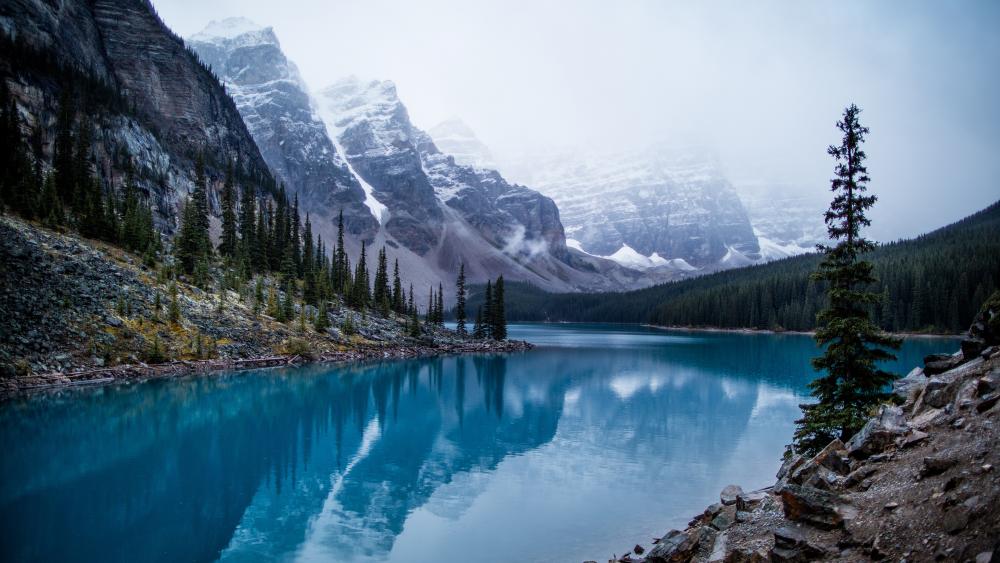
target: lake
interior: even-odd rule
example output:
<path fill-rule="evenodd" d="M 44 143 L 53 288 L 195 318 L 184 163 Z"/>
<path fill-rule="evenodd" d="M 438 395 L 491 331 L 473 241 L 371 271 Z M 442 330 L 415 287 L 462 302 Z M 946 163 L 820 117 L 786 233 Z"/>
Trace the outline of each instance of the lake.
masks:
<path fill-rule="evenodd" d="M 510 335 L 539 345 L 532 351 L 506 356 L 471 356 L 352 365 L 261 370 L 66 391 L 0 404 L 0 559 L 7 561 L 393 561 L 599 561 L 683 524 L 715 500 L 726 483 L 749 489 L 771 484 L 813 375 L 808 362 L 817 350 L 808 335 L 666 331 L 628 326 L 525 324 L 510 326 Z M 908 338 L 893 368 L 904 375 L 927 354 L 957 350 L 955 339 Z"/>

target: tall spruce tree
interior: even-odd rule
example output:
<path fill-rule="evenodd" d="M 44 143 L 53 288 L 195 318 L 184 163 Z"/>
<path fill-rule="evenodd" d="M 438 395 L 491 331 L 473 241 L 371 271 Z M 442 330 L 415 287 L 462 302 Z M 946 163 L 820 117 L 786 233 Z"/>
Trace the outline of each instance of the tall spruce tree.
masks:
<path fill-rule="evenodd" d="M 256 262 L 254 256 L 256 243 L 255 239 L 256 223 L 256 203 L 255 190 L 251 186 L 245 185 L 241 189 L 240 210 L 240 239 L 241 259 L 249 266 L 256 266 Z"/>
<path fill-rule="evenodd" d="M 497 340 L 505 340 L 507 337 L 507 329 L 504 297 L 504 283 L 503 276 L 501 275 L 497 278 L 494 290 L 494 303 L 491 309 L 492 331 L 492 337 Z"/>
<path fill-rule="evenodd" d="M 436 297 L 435 308 L 435 323 L 439 326 L 443 327 L 444 323 L 444 313 L 443 290 L 443 284 L 439 282 L 439 286 Z"/>
<path fill-rule="evenodd" d="M 369 305 L 371 299 L 370 292 L 370 286 L 367 266 L 366 263 L 366 244 L 362 241 L 361 252 L 354 276 L 353 285 L 353 303 L 356 308 L 363 309 Z"/>
<path fill-rule="evenodd" d="M 860 108 L 852 104 L 845 111 L 837 126 L 842 134 L 841 145 L 828 147 L 828 153 L 836 160 L 835 175 L 831 182 L 831 190 L 835 195 L 825 218 L 830 239 L 838 242 L 833 246 L 819 246 L 825 257 L 812 277 L 827 284 L 828 306 L 819 313 L 815 340 L 825 351 L 812 362 L 815 369 L 826 373 L 809 384 L 816 403 L 802 406 L 803 416 L 797 423 L 795 445 L 798 450 L 809 455 L 816 453 L 836 437 L 846 442 L 864 425 L 873 406 L 888 399 L 887 386 L 896 376 L 878 367 L 878 362 L 895 358 L 887 349 L 899 348 L 900 341 L 880 330 L 870 317 L 870 310 L 878 303 L 879 295 L 868 289 L 875 281 L 872 264 L 861 257 L 876 246 L 861 235 L 862 228 L 871 225 L 865 213 L 876 201 L 876 196 L 867 194 L 868 173 L 864 162 L 867 156 L 861 146 L 870 130 L 859 123 Z"/>
<path fill-rule="evenodd" d="M 473 328 L 472 336 L 476 339 L 483 339 L 486 337 L 486 333 L 483 322 L 483 307 L 481 306 L 477 308 L 477 312 L 474 323 Z"/>
<path fill-rule="evenodd" d="M 460 335 L 464 335 L 467 333 L 466 324 L 466 291 L 465 282 L 464 263 L 461 263 L 456 285 L 456 304 L 455 308 L 456 322 L 456 332 Z"/>
<path fill-rule="evenodd" d="M 493 326 L 494 328 L 493 311 L 494 301 L 493 294 L 492 281 L 488 280 L 485 290 L 484 301 L 482 308 L 482 330 L 484 334 L 484 337 L 491 338 L 493 337 Z"/>
<path fill-rule="evenodd" d="M 405 297 L 400 276 L 398 257 L 394 262 L 394 264 L 392 298 L 393 304 L 392 308 L 397 314 L 405 314 Z"/>

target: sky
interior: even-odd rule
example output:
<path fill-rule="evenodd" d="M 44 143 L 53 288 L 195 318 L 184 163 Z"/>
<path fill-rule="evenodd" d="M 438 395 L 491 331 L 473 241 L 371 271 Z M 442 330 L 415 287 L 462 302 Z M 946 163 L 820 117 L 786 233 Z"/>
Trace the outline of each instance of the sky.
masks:
<path fill-rule="evenodd" d="M 848 103 L 862 107 L 862 123 L 872 129 L 866 146 L 872 189 L 880 198 L 872 212 L 871 235 L 881 241 L 912 236 L 952 222 L 1000 198 L 1000 2 L 961 0 L 953 2 L 901 1 L 778 2 L 627 0 L 478 0 L 152 0 L 165 23 L 185 38 L 199 31 L 211 20 L 240 15 L 275 30 L 283 49 L 315 91 L 346 75 L 393 81 L 416 126 L 427 129 L 452 116 L 464 120 L 499 158 L 577 147 L 612 153 L 656 143 L 709 147 L 717 152 L 734 186 L 775 183 L 826 199 L 833 165 L 825 147 L 840 140 L 834 125 Z"/>

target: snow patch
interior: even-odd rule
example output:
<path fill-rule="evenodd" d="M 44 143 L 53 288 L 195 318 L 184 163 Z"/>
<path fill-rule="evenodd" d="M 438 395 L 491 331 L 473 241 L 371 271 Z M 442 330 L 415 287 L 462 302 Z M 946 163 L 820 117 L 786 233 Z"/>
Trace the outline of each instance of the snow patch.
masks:
<path fill-rule="evenodd" d="M 219 20 L 213 20 L 200 32 L 189 38 L 197 41 L 210 42 L 214 39 L 232 39 L 244 34 L 263 30 L 263 27 L 244 17 L 232 17 Z"/>

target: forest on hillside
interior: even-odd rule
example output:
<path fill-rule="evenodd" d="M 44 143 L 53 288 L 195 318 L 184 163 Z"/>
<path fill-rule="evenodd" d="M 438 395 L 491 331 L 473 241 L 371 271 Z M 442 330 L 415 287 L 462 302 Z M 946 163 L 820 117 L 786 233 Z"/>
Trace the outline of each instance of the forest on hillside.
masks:
<path fill-rule="evenodd" d="M 816 316 L 824 303 L 824 287 L 810 278 L 821 258 L 815 253 L 751 267 L 736 269 L 630 292 L 590 294 L 550 294 L 523 283 L 507 282 L 507 313 L 510 320 L 543 321 L 646 323 L 667 326 L 807 330 L 814 329 Z M 957 333 L 967 329 L 979 307 L 1000 283 L 1000 201 L 977 213 L 955 223 L 916 238 L 880 245 L 866 257 L 873 262 L 878 280 L 873 289 L 882 295 L 881 303 L 872 310 L 876 322 L 887 331 Z M 482 298 L 482 288 L 475 287 L 470 294 L 469 307 L 474 311 Z"/>

